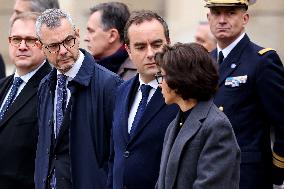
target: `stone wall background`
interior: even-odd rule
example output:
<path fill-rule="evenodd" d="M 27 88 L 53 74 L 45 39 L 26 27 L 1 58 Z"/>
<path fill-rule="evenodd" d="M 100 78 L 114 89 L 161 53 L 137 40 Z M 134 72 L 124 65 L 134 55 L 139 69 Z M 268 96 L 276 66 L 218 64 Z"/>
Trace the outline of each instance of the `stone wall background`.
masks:
<path fill-rule="evenodd" d="M 121 0 L 117 0 L 127 4 L 131 10 L 145 9 L 149 9 L 157 12 L 165 18 L 169 25 L 172 43 L 179 42 L 189 42 L 193 41 L 193 36 L 198 22 L 206 20 L 206 14 L 209 10 L 204 7 L 204 0 Z M 258 0 L 257 3 L 249 8 L 250 17 L 250 21 L 247 27 L 247 32 L 252 40 L 257 42 L 260 46 L 275 48 L 284 61 L 284 0 Z M 77 26 L 80 30 L 81 43 L 81 47 L 85 47 L 83 40 L 84 37 L 89 8 L 98 3 L 103 2 L 107 2 L 107 0 L 59 0 L 61 8 L 69 12 L 73 18 Z M 6 73 L 9 74 L 13 73 L 14 68 L 9 59 L 8 54 L 8 46 L 9 18 L 12 13 L 12 8 L 15 0 L 0 0 L 0 51 L 4 58 L 6 65 Z"/>

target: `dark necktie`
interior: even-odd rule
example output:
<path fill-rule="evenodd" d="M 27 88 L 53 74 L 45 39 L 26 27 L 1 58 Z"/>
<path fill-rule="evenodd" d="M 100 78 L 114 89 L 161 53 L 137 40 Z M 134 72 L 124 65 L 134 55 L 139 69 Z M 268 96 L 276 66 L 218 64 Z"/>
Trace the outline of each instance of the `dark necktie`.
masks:
<path fill-rule="evenodd" d="M 57 96 L 56 113 L 56 136 L 57 136 L 60 130 L 60 128 L 62 124 L 64 115 L 64 111 L 66 107 L 67 96 L 66 83 L 67 76 L 66 76 L 62 74 L 58 74 L 57 77 L 58 82 L 57 91 Z"/>
<path fill-rule="evenodd" d="M 63 120 L 64 116 L 64 111 L 66 107 L 67 95 L 66 84 L 67 76 L 66 76 L 62 74 L 58 74 L 57 77 L 58 84 L 57 85 L 57 95 L 56 114 L 56 130 L 55 137 L 57 137 L 59 132 L 62 125 Z M 50 186 L 48 186 L 52 189 L 56 189 L 57 181 L 55 174 L 55 168 L 50 179 Z"/>
<path fill-rule="evenodd" d="M 146 108 L 148 98 L 149 94 L 150 91 L 152 87 L 150 85 L 146 85 L 142 84 L 140 88 L 142 93 L 142 98 L 140 102 L 134 118 L 130 132 L 130 137 L 136 130 L 140 120 L 143 115 L 144 112 Z"/>
<path fill-rule="evenodd" d="M 221 64 L 222 63 L 224 59 L 224 55 L 223 55 L 222 51 L 220 51 L 218 57 L 218 64 Z"/>
<path fill-rule="evenodd" d="M 23 82 L 23 80 L 19 77 L 15 77 L 12 85 L 11 90 L 8 96 L 8 97 L 5 102 L 2 109 L 1 108 L 0 116 L 0 120 L 2 120 L 6 112 L 12 103 L 17 93 L 19 87 Z"/>

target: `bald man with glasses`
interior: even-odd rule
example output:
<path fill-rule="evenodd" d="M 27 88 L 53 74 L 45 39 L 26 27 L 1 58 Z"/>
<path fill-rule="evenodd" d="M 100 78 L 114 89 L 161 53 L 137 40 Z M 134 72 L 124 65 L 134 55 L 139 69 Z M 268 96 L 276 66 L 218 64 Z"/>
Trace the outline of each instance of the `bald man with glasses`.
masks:
<path fill-rule="evenodd" d="M 0 189 L 34 189 L 34 163 L 36 151 L 37 135 L 38 137 L 37 121 L 38 117 L 36 112 L 37 106 L 37 90 L 40 82 L 43 77 L 48 74 L 51 69 L 50 65 L 45 61 L 45 57 L 40 43 L 37 39 L 35 29 L 35 22 L 39 14 L 35 13 L 23 13 L 18 15 L 12 20 L 9 37 L 9 55 L 16 68 L 15 73 L 1 80 L 0 81 L 0 147 L 1 151 L 0 156 Z"/>

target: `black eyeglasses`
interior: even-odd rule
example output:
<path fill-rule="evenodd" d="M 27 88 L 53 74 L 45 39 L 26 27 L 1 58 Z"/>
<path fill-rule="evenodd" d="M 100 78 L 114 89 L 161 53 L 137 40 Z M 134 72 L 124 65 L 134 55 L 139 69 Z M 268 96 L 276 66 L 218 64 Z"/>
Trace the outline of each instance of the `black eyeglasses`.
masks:
<path fill-rule="evenodd" d="M 76 42 L 76 37 L 73 36 L 69 36 L 61 42 L 57 43 L 53 43 L 48 45 L 43 44 L 43 45 L 49 52 L 54 54 L 59 52 L 60 50 L 61 43 L 66 49 L 70 49 L 70 48 L 74 47 L 74 46 Z"/>
<path fill-rule="evenodd" d="M 25 45 L 30 48 L 31 47 L 35 46 L 35 45 L 38 40 L 37 38 L 31 37 L 27 37 L 23 38 L 19 36 L 11 36 L 7 39 L 9 39 L 9 43 L 12 45 L 16 47 L 20 47 L 21 44 L 24 39 L 24 41 Z"/>
<path fill-rule="evenodd" d="M 155 74 L 155 77 L 158 84 L 161 84 L 162 83 L 164 78 L 166 75 L 162 75 L 161 72 L 159 72 Z"/>

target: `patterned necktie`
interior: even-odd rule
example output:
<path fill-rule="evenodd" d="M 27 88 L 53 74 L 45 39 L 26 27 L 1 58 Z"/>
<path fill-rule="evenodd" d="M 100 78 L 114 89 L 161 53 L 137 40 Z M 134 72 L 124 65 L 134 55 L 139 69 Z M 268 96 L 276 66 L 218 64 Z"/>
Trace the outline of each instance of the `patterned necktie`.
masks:
<path fill-rule="evenodd" d="M 12 85 L 11 90 L 9 94 L 7 99 L 6 100 L 0 113 L 0 120 L 2 120 L 6 112 L 12 103 L 17 93 L 19 87 L 23 82 L 23 80 L 19 77 L 15 77 Z"/>
<path fill-rule="evenodd" d="M 142 84 L 140 88 L 142 93 L 142 98 L 140 102 L 135 116 L 132 125 L 130 132 L 130 136 L 134 133 L 137 128 L 139 122 L 146 108 L 148 98 L 149 94 L 150 91 L 152 87 L 150 85 L 146 85 Z"/>
<path fill-rule="evenodd" d="M 66 76 L 62 74 L 58 74 L 57 77 L 58 82 L 57 91 L 57 96 L 56 113 L 56 136 L 57 136 L 60 130 L 60 128 L 62 124 L 64 115 L 64 111 L 66 107 L 67 96 L 66 83 L 67 76 Z"/>
<path fill-rule="evenodd" d="M 222 51 L 220 51 L 218 57 L 218 64 L 221 64 L 222 63 L 224 59 L 224 55 L 223 55 Z"/>

